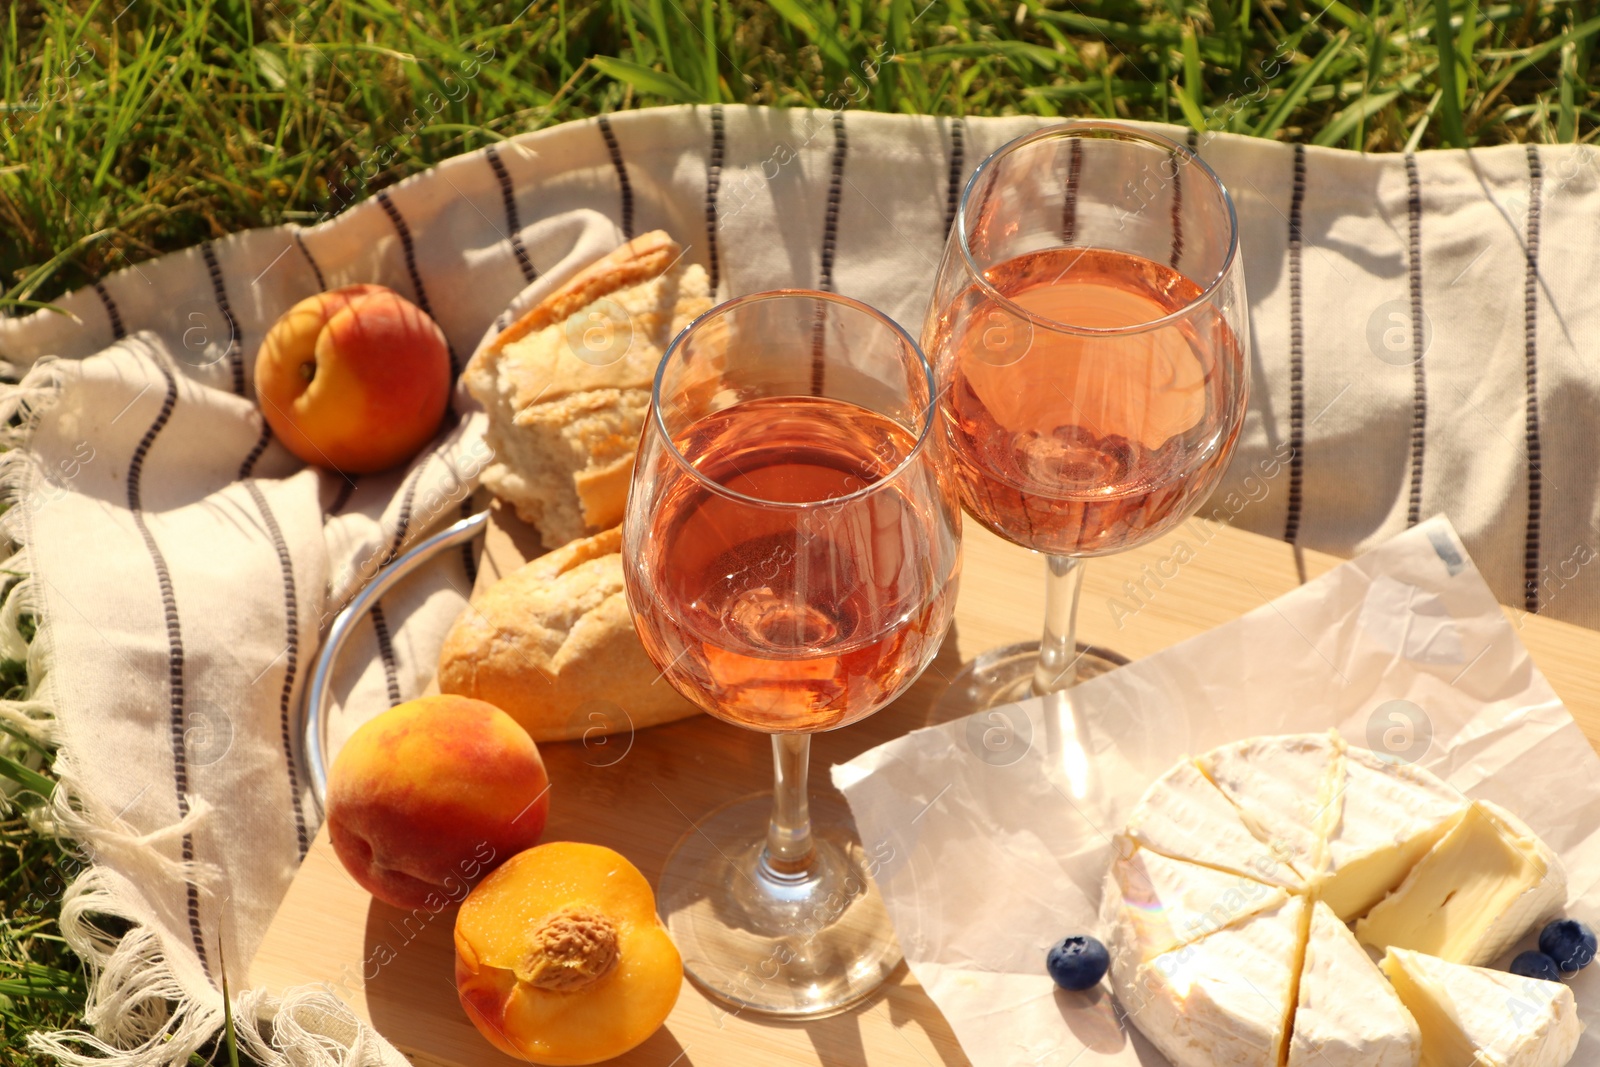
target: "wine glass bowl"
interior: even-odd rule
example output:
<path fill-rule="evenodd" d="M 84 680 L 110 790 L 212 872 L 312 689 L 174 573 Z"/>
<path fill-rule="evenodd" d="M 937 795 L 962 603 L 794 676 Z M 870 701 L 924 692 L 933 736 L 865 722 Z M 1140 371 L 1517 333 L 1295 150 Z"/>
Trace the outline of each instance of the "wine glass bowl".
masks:
<path fill-rule="evenodd" d="M 896 699 L 935 655 L 952 616 L 959 563 L 959 507 L 952 484 L 933 463 L 933 373 L 913 340 L 891 321 L 859 302 L 820 292 L 783 290 L 739 298 L 715 307 L 680 333 L 662 360 L 636 461 L 624 525 L 624 574 L 630 608 L 645 650 L 670 684 L 718 719 L 772 735 L 777 774 L 773 796 L 731 804 L 698 823 L 669 858 L 659 889 L 660 905 L 692 977 L 713 994 L 742 1007 L 791 1016 L 825 1015 L 870 994 L 900 958 L 861 844 L 843 827 L 813 826 L 804 785 L 810 734 L 854 723 Z"/>
<path fill-rule="evenodd" d="M 960 702 L 969 710 L 1063 688 L 1116 664 L 1075 643 L 1073 621 L 1083 558 L 1119 552 L 1161 536 L 1189 517 L 1219 482 L 1236 445 L 1248 399 L 1247 314 L 1235 214 L 1227 191 L 1206 164 L 1181 144 L 1116 123 L 1070 122 L 1018 138 L 982 162 L 968 182 L 950 235 L 923 330 L 924 345 L 937 366 L 945 450 L 967 514 L 1001 537 L 1050 556 L 1046 636 L 1036 648 L 1015 647 L 985 662 L 979 678 L 962 678 Z"/>

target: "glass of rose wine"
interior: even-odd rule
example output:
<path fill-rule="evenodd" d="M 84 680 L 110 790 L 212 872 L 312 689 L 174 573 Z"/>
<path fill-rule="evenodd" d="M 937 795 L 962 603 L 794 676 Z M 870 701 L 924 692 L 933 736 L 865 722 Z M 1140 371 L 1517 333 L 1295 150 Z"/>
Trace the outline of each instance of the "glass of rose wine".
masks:
<path fill-rule="evenodd" d="M 987 158 L 969 179 L 950 233 L 922 336 L 937 369 L 944 451 L 968 514 L 993 533 L 1047 556 L 1046 617 L 1042 641 L 987 651 L 964 670 L 944 702 L 951 711 L 974 711 L 1063 690 L 1127 661 L 1118 655 L 1076 642 L 1076 613 L 1084 559 L 1123 551 L 1159 537 L 1188 518 L 1216 485 L 1228 464 L 1242 423 L 1248 393 L 1247 311 L 1235 213 L 1228 193 L 1213 171 L 1184 145 L 1116 122 L 1073 121 L 1015 139 Z"/>
<path fill-rule="evenodd" d="M 660 364 L 635 466 L 624 524 L 624 571 L 629 604 L 643 645 L 668 682 L 716 718 L 770 735 L 776 773 L 774 793 L 732 802 L 699 821 L 670 855 L 659 882 L 659 905 L 690 974 L 702 987 L 737 1007 L 808 1018 L 840 1010 L 873 992 L 901 956 L 871 876 L 886 856 L 863 848 L 843 817 L 830 821 L 807 802 L 810 734 L 847 725 L 879 710 L 905 691 L 935 655 L 952 618 L 959 567 L 960 509 L 953 484 L 934 463 L 934 378 L 916 343 L 892 321 L 860 302 L 821 292 L 785 290 L 739 297 L 710 310 L 678 334 Z"/>

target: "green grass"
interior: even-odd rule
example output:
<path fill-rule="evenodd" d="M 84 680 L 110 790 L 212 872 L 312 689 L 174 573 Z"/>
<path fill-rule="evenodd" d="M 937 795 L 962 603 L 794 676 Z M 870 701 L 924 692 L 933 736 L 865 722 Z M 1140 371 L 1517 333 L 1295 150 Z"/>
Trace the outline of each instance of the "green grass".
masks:
<path fill-rule="evenodd" d="M 40 807 L 53 789 L 53 783 L 39 772 L 49 756 L 46 749 L 22 735 L 0 727 L 0 1056 L 0 1066 L 32 1067 L 37 1061 L 23 1050 L 23 1035 L 34 1029 L 76 1024 L 88 990 L 81 964 L 59 935 L 58 922 L 62 895 L 82 861 L 66 844 L 36 832 L 30 814 Z M 0 695 L 10 700 L 25 697 L 28 691 L 25 665 L 15 660 L 0 660 Z M 15 587 L 15 576 L 6 579 L 0 601 Z"/>
<path fill-rule="evenodd" d="M 1118 116 L 1374 151 L 1526 141 L 1589 141 L 1600 128 L 1600 80 L 1591 69 L 1600 0 L 1487 4 L 1389 0 L 1102 0 L 1096 3 L 978 0 L 819 3 L 814 0 L 534 0 L 310 0 L 17 0 L 0 10 L 0 310 L 23 311 L 125 265 L 251 226 L 315 221 L 443 158 L 529 130 L 607 110 L 676 102 L 716 102 L 972 115 Z M 20 1034 L 74 1023 L 84 999 L 84 974 L 56 930 L 61 890 L 77 862 L 66 849 L 32 831 L 26 794 L 0 821 L 0 1067 L 32 1067 Z M 2 754 L 42 762 L 23 742 L 0 735 Z M 25 684 L 19 663 L 0 664 L 0 690 Z"/>
<path fill-rule="evenodd" d="M 1590 70 L 1600 0 L 1444 6 L 1424 0 L 1191 0 L 1103 0 L 1097 3 L 979 0 L 819 3 L 814 0 L 534 0 L 311 0 L 16 0 L 0 19 L 0 298 L 14 306 L 45 300 L 127 264 L 249 226 L 316 219 L 442 158 L 521 132 L 600 111 L 670 102 L 713 101 L 957 114 L 1113 115 L 1372 150 L 1521 141 L 1557 142 L 1592 138 L 1600 104 Z"/>

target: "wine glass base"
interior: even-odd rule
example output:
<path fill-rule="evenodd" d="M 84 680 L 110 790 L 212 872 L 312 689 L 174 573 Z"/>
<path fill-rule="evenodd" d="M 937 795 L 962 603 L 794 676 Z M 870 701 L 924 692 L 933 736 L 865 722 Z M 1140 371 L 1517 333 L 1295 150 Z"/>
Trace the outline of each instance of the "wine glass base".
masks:
<path fill-rule="evenodd" d="M 985 651 L 964 666 L 937 701 L 932 721 L 945 721 L 992 708 L 1034 698 L 1033 682 L 1040 646 L 1038 642 L 1025 642 Z M 1097 646 L 1078 643 L 1078 657 L 1073 667 L 1077 682 L 1083 682 L 1126 665 L 1130 660 L 1113 651 Z"/>
<path fill-rule="evenodd" d="M 877 865 L 856 838 L 840 805 L 813 797 L 810 805 L 816 860 L 805 875 L 788 879 L 761 862 L 773 801 L 769 794 L 737 800 L 711 813 L 686 834 L 668 858 L 659 883 L 658 906 L 682 957 L 686 973 L 703 991 L 737 1010 L 791 1018 L 815 1018 L 841 1012 L 871 995 L 903 959 L 883 902 L 870 876 Z"/>

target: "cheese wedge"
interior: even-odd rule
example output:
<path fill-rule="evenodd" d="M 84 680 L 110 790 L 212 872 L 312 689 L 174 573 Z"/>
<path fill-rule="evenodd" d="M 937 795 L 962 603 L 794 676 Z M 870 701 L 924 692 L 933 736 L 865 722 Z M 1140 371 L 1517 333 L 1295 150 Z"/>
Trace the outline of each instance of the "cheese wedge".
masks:
<path fill-rule="evenodd" d="M 1280 1067 L 1293 1003 L 1293 987 L 1305 945 L 1305 899 L 1296 895 L 1284 903 L 1143 964 L 1133 974 L 1113 972 L 1113 987 L 1122 1005 L 1143 1032 L 1176 1067 Z"/>
<path fill-rule="evenodd" d="M 1381 950 L 1391 947 L 1409 949 L 1456 963 L 1482 966 L 1498 958 L 1535 923 L 1551 915 L 1566 902 L 1566 874 L 1558 858 L 1527 826 L 1504 809 L 1485 801 L 1477 801 L 1418 864 L 1404 881 L 1357 924 L 1356 932 L 1361 941 Z"/>
<path fill-rule="evenodd" d="M 1121 834 L 1114 842 L 1118 857 L 1108 870 L 1103 890 L 1101 911 L 1102 927 L 1109 932 L 1107 943 L 1113 953 L 1128 955 L 1131 968 L 1226 927 L 1250 915 L 1281 906 L 1287 895 L 1285 890 L 1235 874 L 1178 860 L 1142 848 Z"/>
<path fill-rule="evenodd" d="M 1421 1054 L 1421 1032 L 1393 989 L 1347 927 L 1325 903 L 1315 904 L 1299 987 L 1298 1002 L 1286 1067 L 1417 1067 Z"/>
<path fill-rule="evenodd" d="M 1400 884 L 1413 867 L 1454 824 L 1468 806 L 1466 798 L 1432 774 L 1413 765 L 1387 761 L 1366 749 L 1346 748 L 1343 763 L 1343 781 L 1334 787 L 1340 795 L 1338 817 L 1328 837 L 1326 867 L 1319 893 L 1342 920 L 1349 921 L 1366 912 Z"/>
<path fill-rule="evenodd" d="M 1571 989 L 1562 984 L 1452 963 L 1404 949 L 1391 949 L 1380 965 L 1420 1028 L 1422 1043 L 1421 1067 L 1562 1067 L 1572 1059 L 1583 1029 Z"/>
<path fill-rule="evenodd" d="M 1218 748 L 1198 758 L 1196 762 L 1209 779 L 1233 802 L 1256 837 L 1290 862 L 1303 875 L 1309 877 L 1322 871 L 1324 864 L 1324 842 L 1338 817 L 1339 792 L 1334 777 L 1343 755 L 1336 735 L 1330 733 L 1251 738 Z"/>
<path fill-rule="evenodd" d="M 1244 821 L 1237 807 L 1190 760 L 1184 760 L 1150 786 L 1128 821 L 1126 834 L 1140 845 L 1161 854 L 1209 866 L 1279 886 L 1297 889 L 1304 884 L 1298 872 L 1257 839 Z"/>

